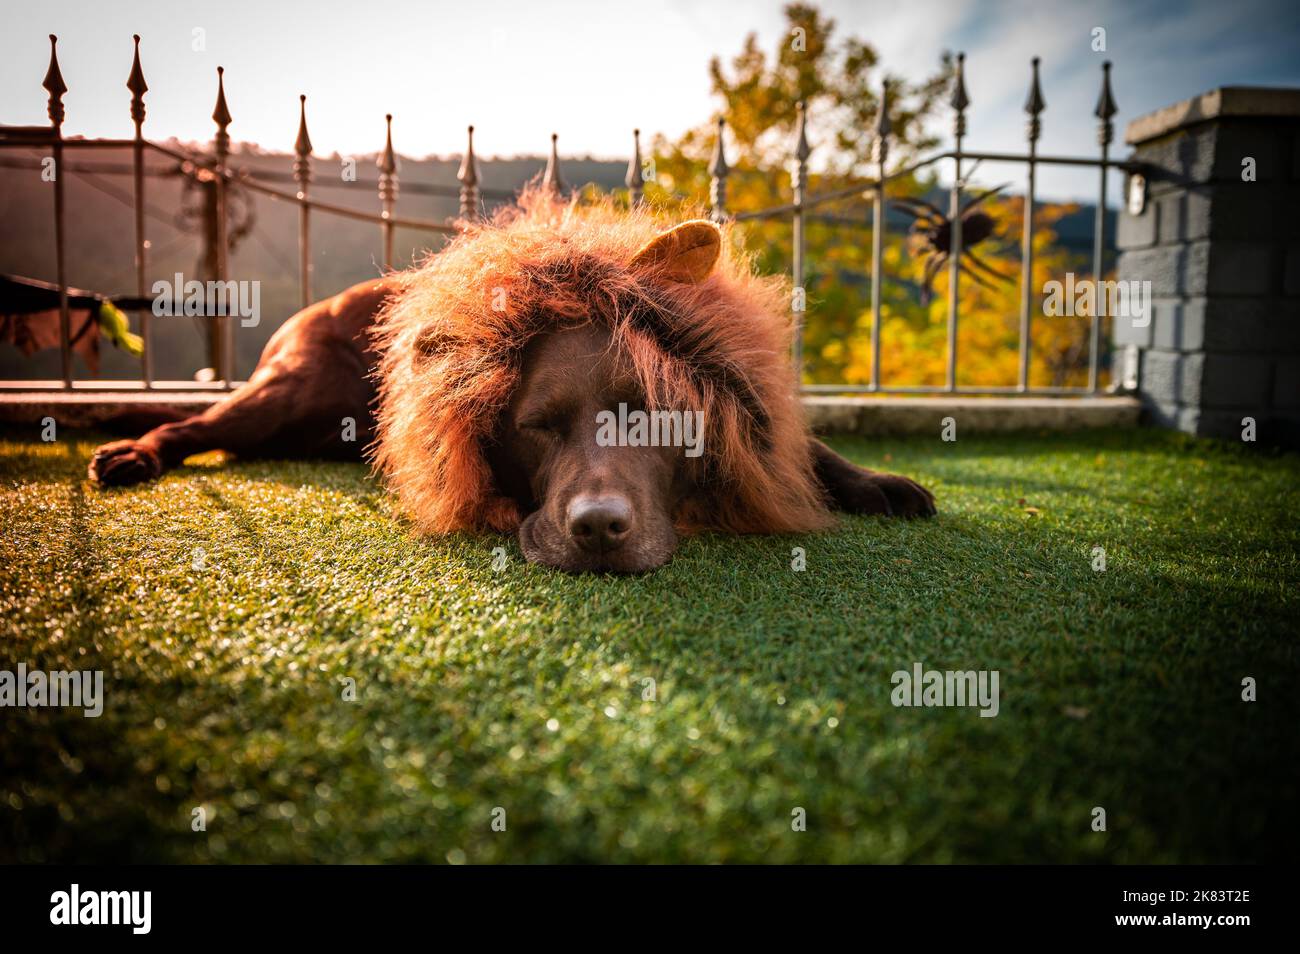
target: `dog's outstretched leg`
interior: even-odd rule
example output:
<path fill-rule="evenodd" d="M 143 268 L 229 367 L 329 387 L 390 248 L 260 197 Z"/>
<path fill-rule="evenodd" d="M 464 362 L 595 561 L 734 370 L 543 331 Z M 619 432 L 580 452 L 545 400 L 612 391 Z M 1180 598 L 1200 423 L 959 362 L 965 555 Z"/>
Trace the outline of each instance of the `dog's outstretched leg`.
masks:
<path fill-rule="evenodd" d="M 111 442 L 96 449 L 89 466 L 89 477 L 105 487 L 141 483 L 181 464 L 191 454 L 218 449 L 249 457 L 321 457 L 358 459 L 374 434 L 370 403 L 375 391 L 368 374 L 375 364 L 365 333 L 390 289 L 388 281 L 365 282 L 298 313 L 272 336 L 253 375 L 245 386 L 199 415 L 156 427 L 137 439 Z"/>
<path fill-rule="evenodd" d="M 195 416 L 154 428 L 138 439 L 114 441 L 96 449 L 89 465 L 89 477 L 104 486 L 126 486 L 150 480 L 177 466 L 193 454 L 218 449 L 249 457 L 350 456 L 360 456 L 360 449 L 370 440 L 370 423 L 364 401 L 356 408 L 334 403 L 301 402 L 304 384 L 296 374 L 287 374 L 257 386 L 251 383 L 224 401 Z M 342 439 L 340 423 L 348 415 L 356 419 L 357 439 L 349 443 Z"/>
<path fill-rule="evenodd" d="M 816 439 L 810 441 L 815 474 L 832 508 L 855 514 L 873 514 L 910 517 L 935 515 L 936 511 L 933 495 L 922 486 L 908 478 L 897 475 L 879 473 L 859 467 L 846 460 Z"/>

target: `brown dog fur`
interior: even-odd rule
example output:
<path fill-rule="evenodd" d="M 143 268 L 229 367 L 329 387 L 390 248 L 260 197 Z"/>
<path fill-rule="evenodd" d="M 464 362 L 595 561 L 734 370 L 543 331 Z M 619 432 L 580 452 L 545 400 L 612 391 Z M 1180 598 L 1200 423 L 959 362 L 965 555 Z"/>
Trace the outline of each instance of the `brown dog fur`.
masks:
<path fill-rule="evenodd" d="M 803 532 L 832 526 L 829 506 L 853 512 L 917 515 L 934 513 L 932 496 L 910 480 L 861 470 L 831 452 L 808 435 L 788 357 L 791 331 L 785 284 L 758 276 L 713 224 L 697 222 L 669 229 L 649 211 L 618 211 L 609 203 L 560 205 L 539 194 L 526 194 L 519 207 L 467 229 L 420 268 L 362 284 L 296 315 L 272 337 L 249 384 L 203 414 L 97 450 L 90 475 L 107 486 L 148 480 L 202 449 L 221 448 L 245 456 L 354 456 L 374 433 L 373 460 L 421 531 L 519 530 L 529 557 L 569 569 L 645 569 L 662 563 L 672 551 L 671 530 L 713 528 L 731 532 Z M 519 412 L 522 397 L 535 396 L 538 361 L 588 365 L 562 367 L 561 381 L 588 381 L 592 393 L 627 394 L 645 408 L 704 412 L 703 456 L 668 461 L 671 477 L 644 510 L 663 510 L 668 534 L 635 558 L 577 560 L 568 539 L 545 541 L 541 529 L 564 538 L 564 501 L 548 499 L 616 485 L 619 460 L 628 484 L 655 465 L 647 458 L 629 466 L 628 448 L 572 450 L 566 470 L 558 444 L 532 446 Z M 342 440 L 341 420 L 356 420 L 357 442 Z M 565 491 L 536 478 L 564 471 Z M 578 388 L 569 405 L 584 403 Z"/>
<path fill-rule="evenodd" d="M 434 532 L 464 529 L 516 530 L 520 519 L 511 502 L 495 492 L 483 449 L 519 380 L 521 350 L 540 332 L 592 323 L 609 330 L 614 348 L 640 383 L 648 408 L 703 411 L 706 453 L 689 465 L 700 493 L 679 519 L 684 525 L 740 532 L 810 531 L 831 523 L 809 465 L 808 437 L 789 360 L 790 325 L 783 284 L 758 277 L 709 224 L 717 263 L 694 279 L 674 272 L 699 249 L 661 249 L 651 243 L 663 233 L 663 224 L 648 212 L 625 213 L 605 204 L 582 208 L 555 205 L 536 195 L 491 223 L 475 225 L 422 268 L 402 276 L 403 289 L 380 318 L 381 396 L 376 460 L 420 528 Z"/>

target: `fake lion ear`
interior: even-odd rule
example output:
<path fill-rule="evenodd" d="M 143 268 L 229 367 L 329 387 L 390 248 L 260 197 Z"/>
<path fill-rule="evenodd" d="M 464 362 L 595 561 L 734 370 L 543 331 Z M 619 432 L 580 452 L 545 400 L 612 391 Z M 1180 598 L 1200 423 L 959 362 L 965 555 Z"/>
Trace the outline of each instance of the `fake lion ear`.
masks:
<path fill-rule="evenodd" d="M 418 334 L 414 342 L 414 352 L 424 358 L 433 357 L 449 348 L 452 342 L 440 329 L 435 327 L 423 331 Z"/>
<path fill-rule="evenodd" d="M 655 237 L 633 256 L 628 267 L 633 270 L 652 270 L 668 280 L 684 284 L 694 284 L 702 281 L 709 275 L 717 261 L 721 250 L 721 232 L 714 223 L 704 220 L 695 220 L 686 222 Z"/>

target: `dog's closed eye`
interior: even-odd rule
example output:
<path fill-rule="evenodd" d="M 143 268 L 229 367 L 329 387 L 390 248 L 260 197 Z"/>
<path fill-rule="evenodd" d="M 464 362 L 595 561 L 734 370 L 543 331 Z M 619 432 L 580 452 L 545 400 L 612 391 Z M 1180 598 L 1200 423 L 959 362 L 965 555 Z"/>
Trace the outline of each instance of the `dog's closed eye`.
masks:
<path fill-rule="evenodd" d="M 522 431 L 541 437 L 563 437 L 567 427 L 567 422 L 562 415 L 554 415 L 536 414 L 521 418 L 517 423 L 517 427 Z"/>

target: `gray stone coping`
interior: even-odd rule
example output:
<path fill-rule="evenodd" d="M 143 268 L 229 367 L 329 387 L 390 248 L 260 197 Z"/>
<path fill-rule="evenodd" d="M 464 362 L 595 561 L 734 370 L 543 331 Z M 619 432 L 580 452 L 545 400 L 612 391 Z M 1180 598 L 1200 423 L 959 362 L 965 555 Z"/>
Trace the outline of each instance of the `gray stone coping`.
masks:
<path fill-rule="evenodd" d="M 1125 141 L 1132 146 L 1202 122 L 1222 117 L 1300 117 L 1300 88 L 1246 87 L 1233 86 L 1219 88 L 1141 116 L 1131 121 L 1126 128 Z"/>
<path fill-rule="evenodd" d="M 959 433 L 1078 429 L 1102 427 L 1129 427 L 1138 425 L 1141 404 L 1133 397 L 988 397 L 938 396 L 934 397 L 810 396 L 802 398 L 812 428 L 820 433 L 845 433 L 867 435 L 908 434 L 939 434 L 945 417 L 954 417 Z M 160 406 L 195 413 L 228 396 L 227 392 L 208 392 L 131 394 L 87 391 L 83 392 L 0 392 L 0 422 L 35 424 L 48 414 L 68 426 L 91 426 L 107 417 Z"/>
<path fill-rule="evenodd" d="M 958 433 L 1001 432 L 1032 430 L 1068 430 L 1108 427 L 1130 427 L 1138 425 L 1141 407 L 1137 398 L 1124 396 L 1076 397 L 848 397 L 812 396 L 803 399 L 809 421 L 815 431 L 828 434 L 845 433 L 869 436 L 909 434 L 940 435 L 946 416 L 954 419 Z"/>

